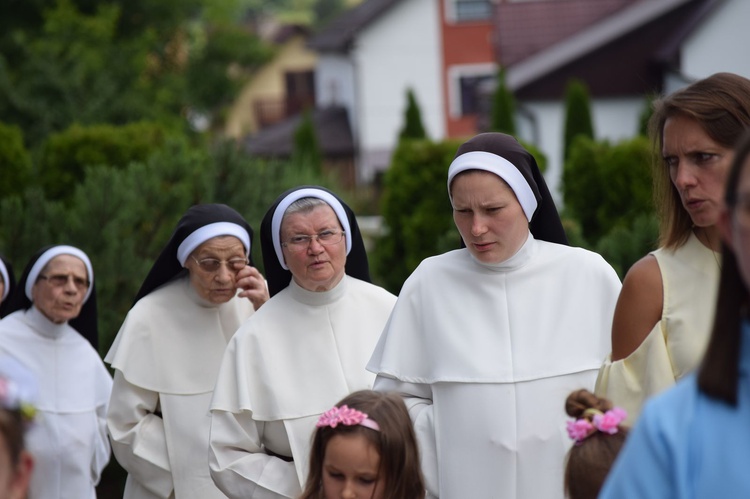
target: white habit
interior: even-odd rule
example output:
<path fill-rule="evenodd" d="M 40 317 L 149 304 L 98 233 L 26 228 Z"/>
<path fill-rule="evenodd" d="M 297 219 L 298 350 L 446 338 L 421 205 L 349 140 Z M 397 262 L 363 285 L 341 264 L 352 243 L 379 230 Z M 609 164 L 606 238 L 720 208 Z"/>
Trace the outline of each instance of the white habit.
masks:
<path fill-rule="evenodd" d="M 0 351 L 16 358 L 33 372 L 39 385 L 38 414 L 26 437 L 26 444 L 34 459 L 34 466 L 28 499 L 92 499 L 96 497 L 95 487 L 110 457 L 110 448 L 107 436 L 105 419 L 112 380 L 98 354 L 87 340 L 67 323 L 54 324 L 33 306 L 29 309 L 16 311 L 0 321 Z"/>
<path fill-rule="evenodd" d="M 233 337 L 224 356 L 211 408 L 212 412 L 209 460 L 212 476 L 219 487 L 231 498 L 297 498 L 306 479 L 311 439 L 318 417 L 346 395 L 357 390 L 371 388 L 374 376 L 364 369 L 395 302 L 395 297 L 382 288 L 345 275 L 340 283 L 328 292 L 313 292 L 303 289 L 293 281 L 264 305 Z M 270 453 L 294 459 L 290 463 Z"/>
<path fill-rule="evenodd" d="M 199 297 L 186 275 L 166 284 L 140 299 L 129 312 L 105 360 L 115 369 L 115 381 L 107 419 L 114 455 L 128 473 L 124 499 L 145 499 L 175 497 L 181 499 L 208 499 L 225 497 L 214 485 L 209 474 L 207 456 L 209 428 L 209 405 L 221 359 L 227 343 L 242 322 L 254 313 L 252 304 L 248 299 L 236 297 L 224 304 L 215 305 Z"/>
<path fill-rule="evenodd" d="M 500 264 L 484 264 L 475 260 L 466 248 L 424 260 L 404 284 L 396 306 L 367 368 L 378 374 L 374 389 L 399 391 L 403 394 L 416 428 L 428 492 L 443 499 L 563 498 L 563 460 L 571 442 L 566 433 L 565 397 L 578 388 L 593 389 L 597 371 L 610 348 L 611 322 L 621 284 L 615 272 L 599 255 L 585 250 L 536 240 L 529 234 L 527 241 L 515 255 Z"/>

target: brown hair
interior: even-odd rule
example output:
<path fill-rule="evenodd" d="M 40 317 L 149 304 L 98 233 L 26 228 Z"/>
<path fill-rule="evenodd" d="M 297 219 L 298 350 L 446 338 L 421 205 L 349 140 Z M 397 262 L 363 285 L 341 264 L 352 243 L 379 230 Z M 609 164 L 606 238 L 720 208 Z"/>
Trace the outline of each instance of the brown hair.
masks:
<path fill-rule="evenodd" d="M 8 452 L 11 465 L 14 467 L 18 465 L 21 453 L 24 449 L 24 422 L 20 411 L 0 408 L 0 452 Z"/>
<path fill-rule="evenodd" d="M 749 299 L 748 283 L 743 282 L 735 253 L 724 243 L 722 247 L 722 266 L 720 274 L 719 287 L 712 334 L 698 374 L 698 388 L 707 395 L 733 405 L 737 405 L 737 396 L 739 373 L 739 357 L 741 338 L 741 324 L 748 311 Z M 734 159 L 726 181 L 725 202 L 730 213 L 734 211 L 737 203 L 737 187 L 740 175 L 750 159 L 750 132 L 746 132 L 737 147 Z"/>
<path fill-rule="evenodd" d="M 300 499 L 316 499 L 323 498 L 322 484 L 323 472 L 323 463 L 327 446 L 333 436 L 343 434 L 362 434 L 376 448 L 380 456 L 380 465 L 377 488 L 383 491 L 383 497 L 391 499 L 423 499 L 425 495 L 425 487 L 420 468 L 420 461 L 416 438 L 408 412 L 402 398 L 394 393 L 377 392 L 370 390 L 360 390 L 349 395 L 336 404 L 337 408 L 344 405 L 366 413 L 370 419 L 378 423 L 380 430 L 376 431 L 360 425 L 328 427 L 318 428 L 314 435 L 310 454 L 309 473 L 305 487 Z"/>
<path fill-rule="evenodd" d="M 629 428 L 619 425 L 617 433 L 612 434 L 596 431 L 572 447 L 568 453 L 564 476 L 564 486 L 566 495 L 571 499 L 596 499 L 612 464 L 624 443 Z M 588 409 L 592 409 L 603 412 L 612 409 L 612 403 L 608 400 L 597 396 L 585 389 L 581 389 L 569 394 L 565 404 L 566 413 L 576 419 L 592 419 L 593 415 L 589 413 L 585 414 Z"/>
<path fill-rule="evenodd" d="M 670 178 L 669 169 L 665 167 L 662 158 L 663 134 L 664 126 L 668 118 L 680 115 L 691 118 L 698 122 L 709 137 L 720 145 L 729 148 L 733 148 L 745 128 L 750 127 L 750 80 L 731 73 L 718 73 L 698 81 L 659 100 L 654 103 L 654 112 L 648 124 L 654 150 L 653 174 L 654 190 L 654 198 L 660 218 L 660 245 L 668 248 L 675 249 L 683 245 L 687 240 L 693 225 L 692 220 L 683 206 L 678 192 Z"/>

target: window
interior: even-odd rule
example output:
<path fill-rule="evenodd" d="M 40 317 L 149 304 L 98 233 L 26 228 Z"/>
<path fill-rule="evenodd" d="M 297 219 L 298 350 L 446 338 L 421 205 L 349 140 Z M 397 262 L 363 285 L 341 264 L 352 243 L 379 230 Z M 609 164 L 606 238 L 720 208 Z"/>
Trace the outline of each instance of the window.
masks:
<path fill-rule="evenodd" d="M 481 93 L 481 89 L 482 83 L 495 79 L 494 75 L 485 75 L 463 76 L 459 78 L 459 87 L 461 108 L 460 113 L 463 116 L 477 113 L 480 111 Z"/>
<path fill-rule="evenodd" d="M 487 0 L 455 0 L 454 7 L 454 15 L 457 22 L 467 21 L 486 20 L 492 18 L 492 3 Z"/>

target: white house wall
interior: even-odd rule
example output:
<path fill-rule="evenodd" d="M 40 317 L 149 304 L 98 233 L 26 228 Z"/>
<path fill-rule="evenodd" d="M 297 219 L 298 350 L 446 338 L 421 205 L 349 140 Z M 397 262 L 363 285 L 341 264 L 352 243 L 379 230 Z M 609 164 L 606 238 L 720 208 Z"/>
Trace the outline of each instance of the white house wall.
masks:
<path fill-rule="evenodd" d="M 316 99 L 316 107 L 320 108 L 335 105 L 345 107 L 348 111 L 353 134 L 356 139 L 358 132 L 357 128 L 358 120 L 355 91 L 355 76 L 353 63 L 351 59 L 344 54 L 320 53 L 315 73 Z"/>
<path fill-rule="evenodd" d="M 750 43 L 750 30 L 748 26 L 750 19 L 750 0 L 724 0 L 702 21 L 700 26 L 692 33 L 683 45 L 681 56 L 682 73 L 690 78 L 697 79 L 706 77 L 717 72 L 732 72 L 750 78 L 750 59 L 746 51 Z"/>
<path fill-rule="evenodd" d="M 357 74 L 355 84 L 357 89 L 359 125 L 358 139 L 360 154 L 358 169 L 360 182 L 368 182 L 372 180 L 376 172 L 387 168 L 401 128 L 406 104 L 406 89 L 411 88 L 414 92 L 420 108 L 423 123 L 430 138 L 442 139 L 445 133 L 441 71 L 440 21 L 437 0 L 401 0 L 370 25 L 357 37 L 352 54 Z"/>

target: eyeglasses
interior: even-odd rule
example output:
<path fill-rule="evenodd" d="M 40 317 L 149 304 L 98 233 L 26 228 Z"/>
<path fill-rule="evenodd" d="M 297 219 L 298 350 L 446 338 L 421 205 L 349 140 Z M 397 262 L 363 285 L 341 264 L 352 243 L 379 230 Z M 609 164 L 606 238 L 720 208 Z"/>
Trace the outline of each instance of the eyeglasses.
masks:
<path fill-rule="evenodd" d="M 191 255 L 191 257 L 198 265 L 201 270 L 208 273 L 213 273 L 218 271 L 223 263 L 227 268 L 230 272 L 238 272 L 248 265 L 247 259 L 240 259 L 222 260 L 211 258 L 197 259 Z"/>
<path fill-rule="evenodd" d="M 39 275 L 39 279 L 47 280 L 53 287 L 63 287 L 67 285 L 71 278 L 78 291 L 85 291 L 90 287 L 90 282 L 86 279 L 69 274 L 56 274 L 52 275 Z"/>
<path fill-rule="evenodd" d="M 292 251 L 299 252 L 307 250 L 312 241 L 315 240 L 320 244 L 324 246 L 331 246 L 340 243 L 345 235 L 345 231 L 331 230 L 326 230 L 314 235 L 299 235 L 293 236 L 286 241 L 282 243 L 282 246 L 287 248 Z"/>

